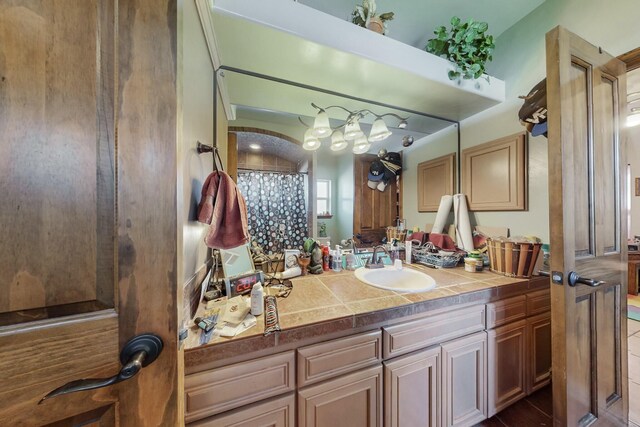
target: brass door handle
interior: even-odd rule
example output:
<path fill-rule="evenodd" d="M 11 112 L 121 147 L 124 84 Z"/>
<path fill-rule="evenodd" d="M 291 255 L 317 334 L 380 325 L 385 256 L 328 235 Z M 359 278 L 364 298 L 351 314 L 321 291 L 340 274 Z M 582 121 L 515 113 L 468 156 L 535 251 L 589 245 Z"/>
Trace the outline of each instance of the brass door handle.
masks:
<path fill-rule="evenodd" d="M 147 366 L 155 361 L 162 351 L 163 347 L 163 341 L 159 336 L 152 334 L 142 334 L 132 339 L 126 343 L 120 355 L 120 361 L 123 366 L 118 374 L 110 378 L 94 379 L 83 379 L 72 381 L 50 392 L 39 401 L 39 404 L 48 399 L 58 396 L 75 392 L 95 389 L 109 386 L 134 377 L 143 367 Z"/>
<path fill-rule="evenodd" d="M 597 287 L 607 283 L 604 281 L 599 281 L 595 279 L 590 279 L 581 277 L 578 273 L 573 271 L 569 273 L 568 280 L 569 285 L 573 287 L 579 284 L 583 284 L 592 287 Z"/>

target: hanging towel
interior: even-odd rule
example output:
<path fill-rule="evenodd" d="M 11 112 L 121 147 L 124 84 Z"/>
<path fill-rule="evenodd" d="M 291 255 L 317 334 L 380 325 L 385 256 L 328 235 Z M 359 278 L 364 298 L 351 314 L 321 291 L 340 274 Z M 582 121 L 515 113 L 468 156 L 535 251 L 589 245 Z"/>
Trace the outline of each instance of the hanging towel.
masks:
<path fill-rule="evenodd" d="M 229 249 L 239 246 L 248 242 L 250 238 L 248 233 L 247 210 L 245 201 L 231 177 L 225 171 L 215 171 L 208 176 L 202 188 L 202 197 L 198 209 L 198 221 L 210 225 L 204 240 L 208 247 L 219 249 Z"/>

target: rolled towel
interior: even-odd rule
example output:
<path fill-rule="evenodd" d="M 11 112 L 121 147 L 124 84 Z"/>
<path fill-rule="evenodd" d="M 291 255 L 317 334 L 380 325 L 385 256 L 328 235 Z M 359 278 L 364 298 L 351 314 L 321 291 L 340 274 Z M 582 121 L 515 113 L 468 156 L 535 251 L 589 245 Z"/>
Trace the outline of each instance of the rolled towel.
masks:
<path fill-rule="evenodd" d="M 470 223 L 466 199 L 465 194 L 457 194 L 453 196 L 454 213 L 455 217 L 456 241 L 458 247 L 466 251 L 470 251 L 474 249 L 472 231 Z"/>
<path fill-rule="evenodd" d="M 444 228 L 446 224 L 448 215 L 451 209 L 453 202 L 453 196 L 449 195 L 442 196 L 439 208 L 437 212 L 436 218 L 433 226 L 431 232 L 440 234 L 443 233 Z"/>

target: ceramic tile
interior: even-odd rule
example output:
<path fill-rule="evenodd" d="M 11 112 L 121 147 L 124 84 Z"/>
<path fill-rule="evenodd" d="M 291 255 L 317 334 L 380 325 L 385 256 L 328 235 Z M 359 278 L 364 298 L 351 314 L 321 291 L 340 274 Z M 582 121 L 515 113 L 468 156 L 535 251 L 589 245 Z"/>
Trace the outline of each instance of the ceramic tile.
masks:
<path fill-rule="evenodd" d="M 331 306 L 295 312 L 294 313 L 281 311 L 279 306 L 279 322 L 282 329 L 291 328 L 329 320 L 336 319 L 347 316 L 352 316 L 353 314 L 346 306 L 341 304 Z"/>
<path fill-rule="evenodd" d="M 278 298 L 277 302 L 279 314 L 286 314 L 340 304 L 340 302 L 331 292 L 317 277 L 306 277 L 297 279 L 293 281 L 293 289 L 287 298 Z"/>
<path fill-rule="evenodd" d="M 640 383 L 640 356 L 635 355 L 630 353 L 628 356 L 628 378 L 636 383 Z"/>
<path fill-rule="evenodd" d="M 344 275 L 346 276 L 324 277 L 320 279 L 335 296 L 341 301 L 345 303 L 359 301 L 370 299 L 398 295 L 394 292 L 381 289 L 366 284 L 360 281 L 352 275 Z"/>
<path fill-rule="evenodd" d="M 489 289 L 496 287 L 496 284 L 489 281 L 482 281 L 478 282 L 473 282 L 460 284 L 449 287 L 448 289 L 458 294 L 461 294 L 469 292 L 473 292 L 482 290 Z"/>
<path fill-rule="evenodd" d="M 640 357 L 640 337 L 636 335 L 629 337 L 628 342 L 628 349 L 631 354 L 635 355 Z"/>
<path fill-rule="evenodd" d="M 627 395 L 634 397 L 633 399 L 630 399 L 629 410 L 629 420 L 634 423 L 640 424 L 640 402 L 637 398 L 637 396 L 640 396 L 640 384 L 633 382 L 629 382 L 629 394 Z"/>
<path fill-rule="evenodd" d="M 454 274 L 464 277 L 473 281 L 484 281 L 496 278 L 504 278 L 504 276 L 492 272 L 486 268 L 481 272 L 468 272 L 464 270 L 464 267 L 458 267 L 454 269 L 446 270 Z"/>
<path fill-rule="evenodd" d="M 467 277 L 456 274 L 448 269 L 436 269 L 425 267 L 420 267 L 414 264 L 412 268 L 413 268 L 430 276 L 436 281 L 437 287 L 445 287 L 450 286 L 456 284 L 464 283 L 473 281 L 472 279 Z"/>
<path fill-rule="evenodd" d="M 406 293 L 400 294 L 409 300 L 413 302 L 417 302 L 450 297 L 457 295 L 457 293 L 451 290 L 450 287 L 446 287 L 440 288 L 438 287 L 430 291 L 418 293 Z M 452 303 L 454 302 L 452 298 Z"/>
<path fill-rule="evenodd" d="M 640 321 L 636 321 L 631 319 L 627 319 L 628 331 L 628 336 L 630 336 L 640 332 Z"/>
<path fill-rule="evenodd" d="M 348 303 L 346 305 L 353 313 L 357 314 L 396 307 L 398 307 L 413 303 L 404 296 L 398 295 L 380 298 L 370 299 Z"/>

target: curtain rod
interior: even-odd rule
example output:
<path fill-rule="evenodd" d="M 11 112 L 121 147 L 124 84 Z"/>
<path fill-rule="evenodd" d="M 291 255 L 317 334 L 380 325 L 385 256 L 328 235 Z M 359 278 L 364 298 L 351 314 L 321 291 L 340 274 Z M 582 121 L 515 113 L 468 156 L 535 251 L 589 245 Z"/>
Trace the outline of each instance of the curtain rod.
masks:
<path fill-rule="evenodd" d="M 286 172 L 280 171 L 262 170 L 256 169 L 238 168 L 238 173 L 247 173 L 254 172 L 265 173 L 286 174 L 290 175 L 301 174 L 308 174 L 308 172 Z"/>

